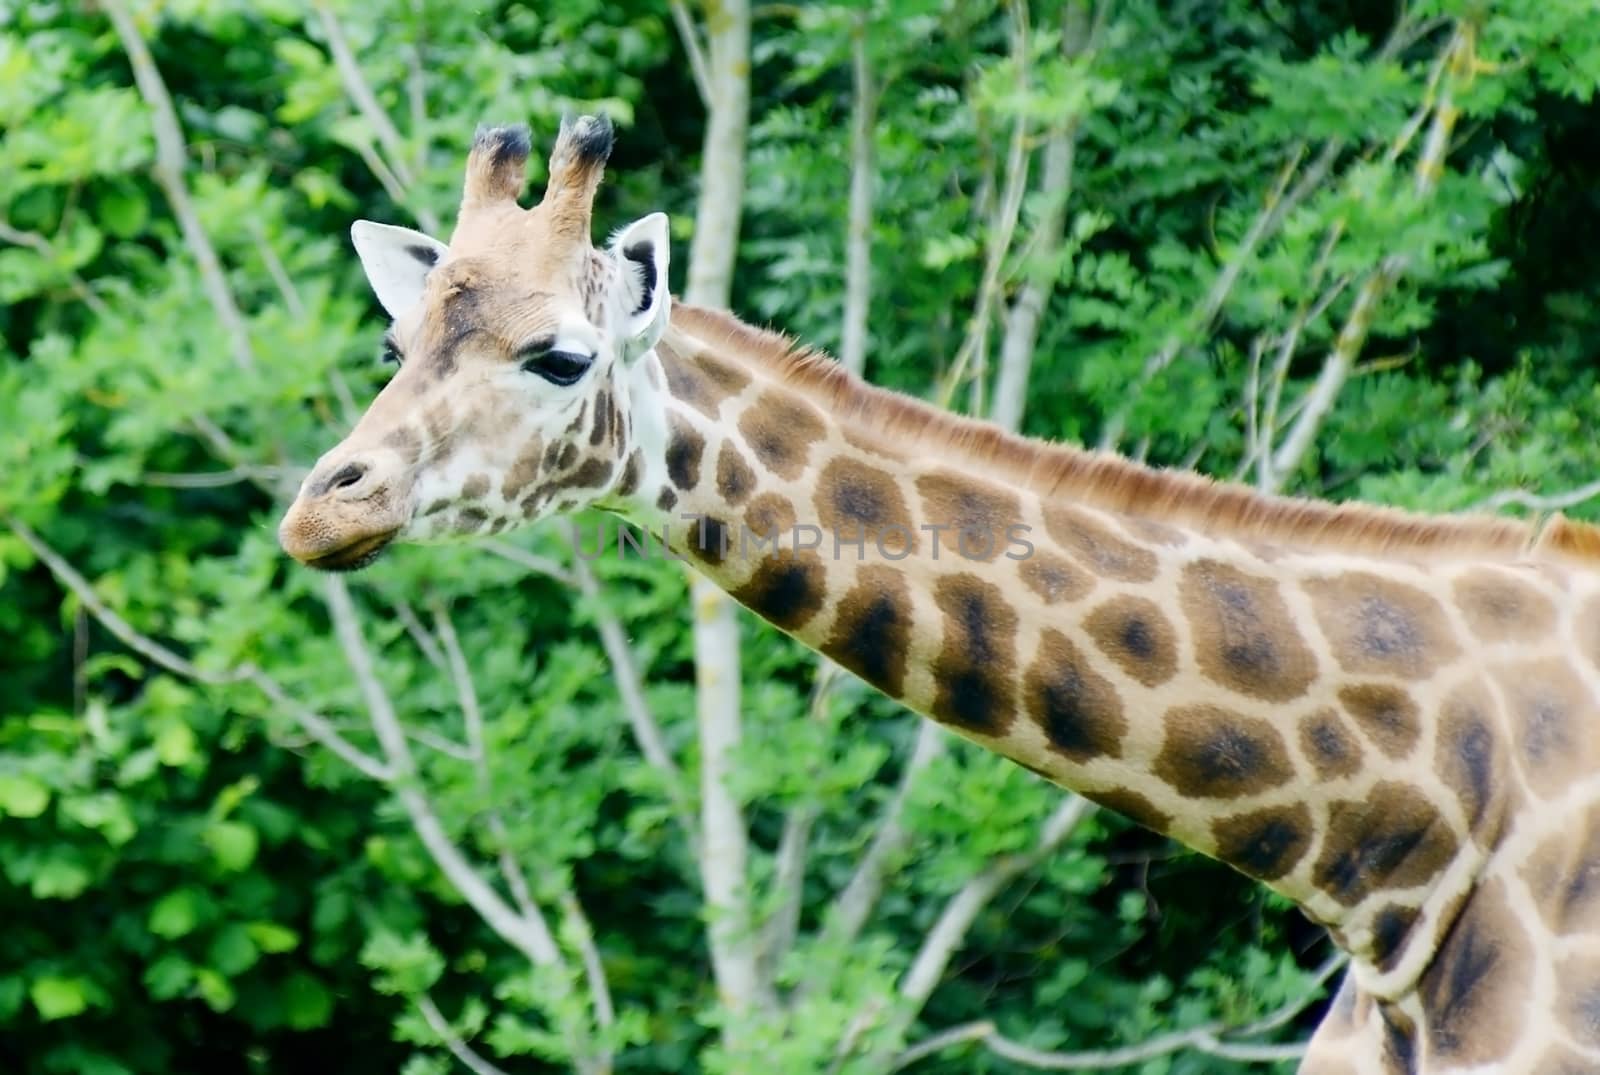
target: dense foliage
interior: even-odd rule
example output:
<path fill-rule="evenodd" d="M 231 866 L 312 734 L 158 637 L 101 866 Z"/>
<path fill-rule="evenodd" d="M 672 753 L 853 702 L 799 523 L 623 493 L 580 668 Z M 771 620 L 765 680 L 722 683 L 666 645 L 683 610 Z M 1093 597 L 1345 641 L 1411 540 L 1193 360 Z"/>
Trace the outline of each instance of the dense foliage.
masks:
<path fill-rule="evenodd" d="M 566 1070 L 847 1072 L 1026 1071 L 1030 1049 L 1095 1052 L 1203 1026 L 1262 1047 L 1301 1041 L 1315 1021 L 1326 939 L 1258 887 L 1103 812 L 1051 829 L 1072 801 L 1027 773 L 945 738 L 924 758 L 916 718 L 851 681 L 816 692 L 817 661 L 754 620 L 743 623 L 744 734 L 733 792 L 744 809 L 765 996 L 719 997 L 707 958 L 696 827 L 698 750 L 686 580 L 663 562 L 575 561 L 559 524 L 484 547 L 402 549 L 344 590 L 286 562 L 272 529 L 303 468 L 338 437 L 380 383 L 379 318 L 344 236 L 357 215 L 447 232 L 467 140 L 480 120 L 528 120 L 546 142 L 563 110 L 605 110 L 623 131 L 596 216 L 602 229 L 666 208 L 686 259 L 705 113 L 680 30 L 664 0 L 463 5 L 445 0 L 103 0 L 100 4 L 0 3 L 0 899 L 0 1065 L 13 1072 L 341 1071 Z M 1107 2 L 820 1 L 755 8 L 745 212 L 731 305 L 818 344 L 841 347 L 851 243 L 870 252 L 869 379 L 981 414 L 1025 376 L 1023 428 L 1279 489 L 1416 506 L 1595 513 L 1600 170 L 1593 138 L 1600 32 L 1588 0 Z M 1248 1062 L 1192 1048 L 1154 1049 L 1129 1071 L 1222 1071 Z M 882 868 L 882 894 L 847 928 L 839 904 L 865 859 Z M 851 176 L 871 173 L 865 228 L 846 226 Z M 687 13 L 711 36 L 735 6 L 712 2 Z M 975 914 L 952 939 L 938 932 L 964 898 Z M 940 1050 L 904 1051 L 951 1027 L 969 1031 Z M 640 719 L 658 727 L 664 754 L 640 748 Z"/>

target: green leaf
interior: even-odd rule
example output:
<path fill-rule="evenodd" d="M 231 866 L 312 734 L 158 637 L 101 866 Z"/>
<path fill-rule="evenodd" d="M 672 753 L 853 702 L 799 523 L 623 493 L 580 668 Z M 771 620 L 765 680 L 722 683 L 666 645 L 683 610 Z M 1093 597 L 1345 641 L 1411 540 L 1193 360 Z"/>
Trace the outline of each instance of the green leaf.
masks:
<path fill-rule="evenodd" d="M 149 219 L 149 197 L 130 184 L 119 184 L 101 195 L 98 201 L 100 223 L 114 236 L 123 240 L 135 238 L 144 231 Z"/>
<path fill-rule="evenodd" d="M 85 979 L 48 976 L 34 980 L 29 991 L 30 997 L 41 1018 L 47 1021 L 75 1016 L 86 1010 L 89 1005 L 91 986 Z"/>
<path fill-rule="evenodd" d="M 304 972 L 295 972 L 282 985 L 282 996 L 288 1025 L 294 1029 L 305 1030 L 327 1025 L 331 1017 L 334 1004 L 334 997 L 318 979 Z"/>
<path fill-rule="evenodd" d="M 49 804 L 50 792 L 47 786 L 31 776 L 24 774 L 0 774 L 0 811 L 15 818 L 34 818 L 42 814 Z"/>
<path fill-rule="evenodd" d="M 235 995 L 233 989 L 222 975 L 208 967 L 200 967 L 195 969 L 195 982 L 199 996 L 215 1011 L 222 1012 L 232 1007 L 235 1001 Z"/>
<path fill-rule="evenodd" d="M 247 870 L 256 857 L 259 840 L 255 829 L 246 823 L 235 821 L 218 821 L 207 827 L 202 838 L 211 851 L 218 866 L 224 870 L 238 872 Z"/>
<path fill-rule="evenodd" d="M 212 967 L 231 978 L 241 974 L 255 964 L 259 958 L 259 950 L 251 937 L 247 927 L 238 923 L 229 923 L 221 928 L 213 937 L 207 949 L 207 958 Z"/>
<path fill-rule="evenodd" d="M 200 916 L 200 896 L 193 888 L 184 887 L 173 891 L 164 896 L 152 907 L 147 920 L 147 928 L 156 935 L 168 939 L 175 939 L 189 933 L 198 925 Z"/>
<path fill-rule="evenodd" d="M 155 742 L 155 748 L 160 762 L 170 767 L 181 767 L 192 761 L 196 755 L 196 738 L 192 729 L 184 721 L 174 719 L 166 722 L 158 733 Z"/>
<path fill-rule="evenodd" d="M 293 950 L 299 943 L 299 936 L 295 931 L 275 923 L 265 921 L 249 922 L 246 927 L 252 940 L 261 951 L 267 953 L 279 953 Z"/>
<path fill-rule="evenodd" d="M 9 1022 L 21 1008 L 26 996 L 26 983 L 20 975 L 12 974 L 0 978 L 0 1022 Z"/>
<path fill-rule="evenodd" d="M 404 937 L 385 930 L 377 933 L 363 946 L 360 957 L 363 963 L 372 969 L 384 972 L 377 977 L 375 984 L 380 991 L 403 995 L 415 995 L 431 987 L 444 972 L 444 960 L 421 933 L 414 933 Z"/>
<path fill-rule="evenodd" d="M 125 845 L 135 834 L 137 829 L 124 798 L 108 792 L 84 796 L 76 796 L 63 800 L 62 807 L 67 816 L 81 825 L 99 832 L 109 844 L 115 847 Z"/>
<path fill-rule="evenodd" d="M 144 972 L 143 981 L 152 997 L 159 1000 L 171 999 L 184 993 L 195 979 L 195 968 L 188 960 L 177 954 L 168 952 L 158 959 Z"/>
<path fill-rule="evenodd" d="M 69 846 L 53 849 L 34 871 L 30 883 L 31 894 L 38 899 L 71 899 L 80 894 L 91 882 L 93 875 L 74 849 Z"/>

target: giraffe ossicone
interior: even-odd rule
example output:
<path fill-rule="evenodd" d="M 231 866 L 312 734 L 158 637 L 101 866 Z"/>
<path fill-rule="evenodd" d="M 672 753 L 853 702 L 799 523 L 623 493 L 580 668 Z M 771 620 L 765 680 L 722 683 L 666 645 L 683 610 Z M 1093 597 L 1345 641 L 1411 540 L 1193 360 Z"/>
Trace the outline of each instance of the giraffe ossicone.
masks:
<path fill-rule="evenodd" d="M 1600 530 L 1554 516 L 1537 526 L 1500 518 L 1415 516 L 1376 508 L 1273 498 L 1105 455 L 1019 438 L 864 384 L 821 355 L 726 315 L 671 302 L 666 217 L 652 213 L 597 250 L 591 243 L 591 204 L 613 141 L 609 122 L 587 117 L 562 126 L 542 201 L 519 206 L 530 142 L 525 128 L 483 128 L 470 149 L 458 223 L 447 244 L 404 228 L 359 222 L 351 234 L 378 299 L 393 319 L 387 343 L 401 366 L 351 433 L 314 466 L 279 527 L 282 547 L 309 566 L 342 571 L 367 565 L 394 542 L 479 536 L 593 505 L 648 529 L 754 612 L 907 705 L 1039 773 L 1250 874 L 1292 899 L 1351 955 L 1352 971 L 1304 1059 L 1305 1072 L 1600 1070 Z"/>

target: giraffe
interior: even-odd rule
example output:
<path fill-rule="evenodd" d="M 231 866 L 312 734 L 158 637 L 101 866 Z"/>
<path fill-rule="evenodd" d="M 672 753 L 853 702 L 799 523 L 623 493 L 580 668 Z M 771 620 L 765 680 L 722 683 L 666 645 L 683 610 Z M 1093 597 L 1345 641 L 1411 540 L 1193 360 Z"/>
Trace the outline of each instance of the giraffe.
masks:
<path fill-rule="evenodd" d="M 384 347 L 400 367 L 350 434 L 314 465 L 278 528 L 283 549 L 314 569 L 356 570 L 394 542 L 470 538 L 593 505 L 649 530 L 753 612 L 906 705 L 1045 777 L 1244 872 L 1292 900 L 1350 954 L 1350 971 L 1302 1062 L 1305 1073 L 1600 1070 L 1600 530 L 1553 515 L 1539 525 L 1486 517 L 1426 517 L 1373 507 L 1278 498 L 1081 449 L 1027 440 L 865 384 L 820 354 L 725 314 L 674 303 L 668 291 L 668 221 L 657 212 L 623 228 L 604 250 L 591 246 L 591 205 L 614 139 L 609 121 L 588 116 L 561 126 L 541 203 L 519 206 L 530 142 L 526 127 L 480 128 L 469 153 L 458 222 L 448 244 L 403 228 L 358 221 L 351 237 L 379 301 L 393 319 Z"/>

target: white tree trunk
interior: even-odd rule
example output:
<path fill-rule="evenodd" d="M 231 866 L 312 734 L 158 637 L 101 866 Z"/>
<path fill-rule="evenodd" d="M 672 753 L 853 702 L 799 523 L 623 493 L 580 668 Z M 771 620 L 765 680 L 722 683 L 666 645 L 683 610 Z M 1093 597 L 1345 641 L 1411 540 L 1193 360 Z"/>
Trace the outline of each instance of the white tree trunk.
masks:
<path fill-rule="evenodd" d="M 864 13 L 858 20 L 852 55 L 854 100 L 852 113 L 851 170 L 846 246 L 845 293 L 839 361 L 857 376 L 863 373 L 867 348 L 867 323 L 871 300 L 871 233 L 874 209 L 875 163 L 875 135 L 878 86 L 869 62 L 867 43 L 868 23 Z"/>
<path fill-rule="evenodd" d="M 737 610 L 732 601 L 705 578 L 690 573 L 697 689 L 697 712 L 701 758 L 701 844 L 699 861 L 707 915 L 709 948 L 719 996 L 733 1018 L 724 1028 L 724 1042 L 734 1040 L 740 1016 L 758 999 L 758 945 L 752 927 L 748 885 L 748 839 L 741 806 L 728 787 L 741 735 L 740 635 Z M 749 104 L 750 9 L 747 0 L 706 0 L 708 115 L 685 300 L 694 305 L 725 307 L 729 304 L 742 211 Z"/>

